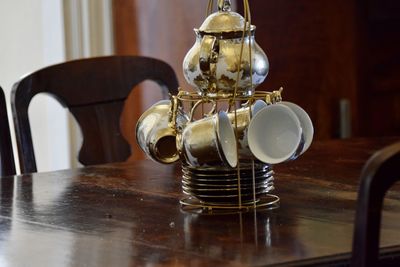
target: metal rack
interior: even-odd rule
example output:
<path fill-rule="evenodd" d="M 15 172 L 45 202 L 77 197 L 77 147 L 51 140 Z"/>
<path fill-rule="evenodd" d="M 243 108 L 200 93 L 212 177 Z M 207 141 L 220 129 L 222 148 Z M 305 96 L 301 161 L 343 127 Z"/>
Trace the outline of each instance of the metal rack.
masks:
<path fill-rule="evenodd" d="M 195 167 L 188 165 L 182 152 L 178 149 L 182 163 L 182 190 L 186 197 L 182 198 L 180 202 L 183 210 L 193 212 L 240 211 L 254 209 L 267 209 L 279 207 L 279 197 L 270 193 L 274 190 L 274 182 L 273 171 L 271 166 L 258 161 L 239 158 L 238 167 L 220 166 Z M 176 130 L 177 140 L 181 137 L 184 126 L 177 124 L 177 118 L 178 114 L 187 114 L 189 122 L 212 116 L 219 112 L 220 110 L 229 111 L 233 117 L 233 121 L 235 132 L 236 142 L 238 142 L 237 136 L 238 130 L 236 111 L 240 108 L 248 107 L 257 100 L 261 100 L 270 105 L 282 101 L 282 87 L 281 89 L 272 92 L 262 91 L 256 91 L 252 96 L 239 96 L 234 98 L 232 95 L 201 95 L 195 92 L 189 92 L 181 89 L 177 96 L 171 96 L 172 102 L 170 117 L 171 126 Z M 250 107 L 248 115 L 252 116 Z"/>

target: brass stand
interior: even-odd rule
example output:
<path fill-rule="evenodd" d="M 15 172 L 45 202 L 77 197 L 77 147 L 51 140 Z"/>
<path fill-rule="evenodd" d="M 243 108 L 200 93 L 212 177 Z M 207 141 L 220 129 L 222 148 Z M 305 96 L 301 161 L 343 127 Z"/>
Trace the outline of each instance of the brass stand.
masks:
<path fill-rule="evenodd" d="M 182 192 L 188 196 L 181 199 L 182 210 L 197 213 L 220 213 L 266 209 L 271 209 L 279 207 L 279 197 L 270 193 L 274 188 L 274 182 L 273 171 L 271 166 L 257 161 L 240 159 L 237 168 L 226 166 L 194 167 L 189 165 L 185 162 L 185 158 L 181 155 L 182 165 Z M 189 121 L 195 121 L 197 116 L 200 119 L 214 114 L 222 109 L 231 111 L 236 115 L 237 108 L 243 106 L 249 106 L 257 100 L 263 100 L 269 105 L 282 101 L 281 93 L 283 88 L 278 89 L 280 90 L 270 92 L 260 91 L 249 97 L 242 96 L 234 98 L 226 95 L 204 96 L 194 93 L 181 90 L 177 96 L 172 96 L 172 104 L 170 116 L 171 127 L 175 128 L 178 139 L 182 132 L 183 126 L 177 123 L 178 114 L 189 114 Z M 235 131 L 237 132 L 236 116 L 235 118 Z M 196 110 L 201 108 L 201 112 Z"/>

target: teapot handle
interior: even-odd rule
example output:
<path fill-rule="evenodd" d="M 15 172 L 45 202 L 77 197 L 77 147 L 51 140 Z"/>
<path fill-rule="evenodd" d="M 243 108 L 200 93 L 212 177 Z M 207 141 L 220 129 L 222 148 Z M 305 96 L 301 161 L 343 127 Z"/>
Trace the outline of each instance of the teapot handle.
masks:
<path fill-rule="evenodd" d="M 208 35 L 204 35 L 202 39 L 201 44 L 199 59 L 199 63 L 200 69 L 203 75 L 207 77 L 209 77 L 213 76 L 215 69 L 215 67 L 213 70 L 212 64 L 213 64 L 217 63 L 218 57 L 218 42 L 215 36 Z"/>

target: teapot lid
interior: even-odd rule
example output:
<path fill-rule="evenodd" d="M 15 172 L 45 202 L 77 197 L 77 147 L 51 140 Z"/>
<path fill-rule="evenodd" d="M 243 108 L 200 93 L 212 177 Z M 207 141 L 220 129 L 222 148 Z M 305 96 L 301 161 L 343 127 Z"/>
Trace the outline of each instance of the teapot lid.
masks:
<path fill-rule="evenodd" d="M 198 30 L 202 33 L 210 34 L 214 33 L 233 32 L 242 32 L 245 25 L 245 19 L 239 14 L 235 12 L 231 11 L 231 0 L 218 0 L 218 12 L 213 13 L 207 17 Z M 252 32 L 255 28 L 255 26 L 251 25 Z"/>

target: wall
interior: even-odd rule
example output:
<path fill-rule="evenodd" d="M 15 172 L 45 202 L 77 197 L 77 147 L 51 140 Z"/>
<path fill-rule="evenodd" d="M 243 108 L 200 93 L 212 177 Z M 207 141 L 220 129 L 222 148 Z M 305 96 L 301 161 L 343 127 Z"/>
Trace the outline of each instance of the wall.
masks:
<path fill-rule="evenodd" d="M 322 139 L 337 138 L 341 136 L 340 122 L 344 120 L 351 120 L 353 135 L 358 134 L 358 125 L 357 114 L 359 102 L 358 95 L 357 62 L 357 44 L 358 40 L 357 9 L 356 1 L 350 0 L 320 1 L 298 0 L 294 1 L 284 0 L 252 0 L 250 4 L 253 24 L 257 26 L 256 33 L 256 41 L 264 50 L 269 58 L 270 64 L 270 71 L 264 83 L 260 85 L 258 89 L 275 90 L 283 85 L 283 96 L 284 100 L 296 103 L 308 112 L 313 122 L 315 130 L 314 139 Z M 346 100 L 350 105 L 352 118 L 343 118 L 339 117 L 341 100 Z M 243 7 L 239 4 L 239 9 L 242 14 Z"/>
<path fill-rule="evenodd" d="M 1 0 L 0 5 L 0 84 L 5 91 L 7 101 L 9 102 L 12 85 L 23 75 L 52 64 L 79 58 L 113 54 L 113 45 L 111 0 L 83 0 L 79 1 L 71 0 Z M 79 166 L 77 159 L 77 154 L 81 144 L 80 132 L 72 116 L 55 101 L 50 97 L 43 95 L 38 95 L 33 100 L 29 110 L 38 171 L 46 171 Z M 10 104 L 8 102 L 9 118 L 11 125 L 12 123 Z M 16 163 L 18 165 L 17 151 L 15 149 Z"/>
<path fill-rule="evenodd" d="M 356 0 L 319 1 L 299 0 L 294 1 L 284 0 L 252 0 L 250 4 L 252 9 L 252 22 L 257 26 L 256 35 L 257 43 L 267 51 L 271 64 L 269 76 L 260 88 L 276 88 L 284 85 L 284 99 L 298 103 L 310 114 L 315 126 L 315 137 L 321 139 L 340 137 L 339 131 L 341 119 L 339 108 L 342 99 L 346 99 L 351 107 L 351 120 L 352 136 L 369 136 L 400 135 L 400 33 L 400 0 L 370 0 L 366 1 Z"/>
<path fill-rule="evenodd" d="M 10 91 L 13 84 L 23 75 L 48 65 L 64 61 L 64 40 L 62 8 L 62 0 L 1 0 L 0 6 L 0 84 L 5 91 L 7 101 L 10 102 Z M 69 148 L 66 112 L 57 102 L 46 96 L 36 96 L 29 110 L 35 151 L 37 159 L 38 170 L 42 171 L 65 168 L 69 168 Z M 11 110 L 8 102 L 9 119 L 11 122 Z"/>

